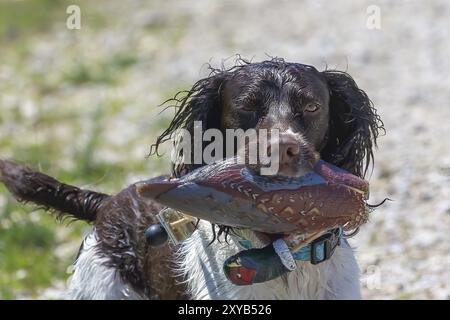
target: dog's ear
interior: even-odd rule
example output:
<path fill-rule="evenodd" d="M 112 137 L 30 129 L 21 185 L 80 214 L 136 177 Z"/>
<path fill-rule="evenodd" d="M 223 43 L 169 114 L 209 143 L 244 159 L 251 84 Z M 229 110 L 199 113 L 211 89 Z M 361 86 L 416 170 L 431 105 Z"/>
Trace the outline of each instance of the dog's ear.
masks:
<path fill-rule="evenodd" d="M 176 116 L 174 118 L 172 122 L 177 121 L 177 116 L 185 120 L 184 127 L 190 131 L 193 130 L 194 121 L 201 122 L 203 130 L 214 128 L 216 129 L 220 128 L 220 119 L 222 111 L 221 95 L 223 86 L 225 82 L 226 76 L 226 72 L 220 72 L 197 82 L 192 88 L 181 104 Z"/>
<path fill-rule="evenodd" d="M 321 73 L 326 79 L 330 92 L 330 116 L 329 131 L 327 136 L 328 140 L 321 152 L 322 158 L 326 161 L 330 162 L 359 176 L 364 177 L 370 165 L 373 161 L 373 149 L 376 145 L 376 141 L 380 131 L 384 131 L 384 127 L 382 122 L 367 94 L 359 88 L 351 76 L 344 72 L 327 70 Z"/>
<path fill-rule="evenodd" d="M 222 111 L 221 92 L 228 75 L 227 71 L 222 71 L 214 69 L 210 76 L 196 82 L 190 90 L 177 93 L 174 98 L 167 100 L 164 104 L 171 103 L 177 110 L 174 117 L 166 130 L 158 137 L 156 142 L 153 146 L 156 153 L 160 144 L 174 137 L 179 129 L 187 129 L 190 133 L 192 138 L 194 137 L 194 122 L 200 122 L 203 131 L 214 128 L 219 130 L 220 126 L 220 119 Z M 179 153 L 175 162 L 172 167 L 174 176 L 179 176 L 201 165 L 182 163 L 183 154 Z M 191 150 L 191 159 L 194 159 L 193 155 L 194 151 L 193 140 L 191 139 L 192 143 Z"/>

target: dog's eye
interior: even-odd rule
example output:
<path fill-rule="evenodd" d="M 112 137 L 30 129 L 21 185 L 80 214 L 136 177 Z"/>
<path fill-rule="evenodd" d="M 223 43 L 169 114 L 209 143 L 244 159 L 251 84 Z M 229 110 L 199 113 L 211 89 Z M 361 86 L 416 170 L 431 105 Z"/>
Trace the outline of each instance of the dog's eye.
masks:
<path fill-rule="evenodd" d="M 253 102 L 248 102 L 242 105 L 241 108 L 243 110 L 249 112 L 255 112 L 260 110 L 262 105 L 260 101 L 251 101 Z"/>
<path fill-rule="evenodd" d="M 319 108 L 320 107 L 316 104 L 308 104 L 304 109 L 305 112 L 316 112 Z"/>
<path fill-rule="evenodd" d="M 263 102 L 261 98 L 259 97 L 250 96 L 243 99 L 237 104 L 240 105 L 240 109 L 244 111 L 251 112 L 260 111 L 263 106 Z"/>

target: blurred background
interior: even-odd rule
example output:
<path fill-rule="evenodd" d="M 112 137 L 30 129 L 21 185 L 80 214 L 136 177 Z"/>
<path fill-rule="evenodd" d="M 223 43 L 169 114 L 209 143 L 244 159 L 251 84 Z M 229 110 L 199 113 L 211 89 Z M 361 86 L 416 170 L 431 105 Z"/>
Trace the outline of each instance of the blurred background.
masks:
<path fill-rule="evenodd" d="M 204 63 L 232 66 L 236 53 L 257 62 L 272 56 L 282 57 L 289 61 L 310 64 L 322 71 L 325 67 L 347 70 L 371 98 L 385 122 L 387 134 L 379 139 L 375 168 L 371 176 L 371 202 L 376 203 L 387 197 L 393 199 L 372 214 L 372 218 L 350 242 L 356 249 L 362 272 L 363 295 L 368 299 L 450 299 L 450 107 L 450 61 L 449 57 L 450 1 L 323 1 L 319 0 L 289 1 L 210 1 L 206 0 L 96 1 L 27 0 L 17 1 L 0 0 L 0 157 L 14 159 L 37 168 L 68 183 L 112 193 L 137 180 L 169 171 L 167 158 L 146 157 L 155 138 L 167 125 L 174 110 L 163 111 L 157 105 L 209 73 Z M 0 185 L 0 299 L 56 299 L 61 298 L 83 235 L 90 227 L 80 222 L 61 225 L 45 212 L 17 204 Z M 81 30 L 69 30 L 66 25 L 68 5 L 78 5 L 81 11 Z"/>

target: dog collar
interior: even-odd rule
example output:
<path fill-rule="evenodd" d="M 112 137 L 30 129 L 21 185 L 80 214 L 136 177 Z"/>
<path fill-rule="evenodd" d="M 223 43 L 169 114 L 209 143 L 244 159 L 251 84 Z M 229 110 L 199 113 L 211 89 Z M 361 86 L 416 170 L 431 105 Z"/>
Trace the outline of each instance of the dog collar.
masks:
<path fill-rule="evenodd" d="M 342 228 L 339 227 L 328 231 L 318 238 L 314 240 L 309 244 L 292 254 L 295 260 L 306 261 L 310 261 L 314 265 L 318 264 L 327 260 L 331 258 L 336 248 L 340 244 L 343 232 L 342 233 Z"/>
<path fill-rule="evenodd" d="M 226 259 L 223 265 L 223 270 L 229 281 L 236 285 L 248 285 L 270 281 L 296 269 L 297 265 L 295 260 L 308 261 L 315 265 L 328 260 L 333 254 L 335 249 L 340 243 L 342 236 L 342 228 L 337 228 L 318 234 L 314 234 L 305 239 L 300 240 L 296 243 L 295 237 L 287 237 L 287 239 L 279 238 L 263 248 L 255 248 L 252 242 L 242 236 L 246 232 L 236 232 L 234 236 L 241 237 L 237 242 L 246 249 Z"/>
<path fill-rule="evenodd" d="M 283 239 L 279 239 L 273 242 L 274 249 L 282 261 L 285 266 L 289 269 L 288 265 L 291 265 L 291 259 L 299 261 L 308 261 L 315 265 L 330 259 L 338 245 L 340 245 L 341 239 L 343 235 L 342 228 L 341 227 L 329 230 L 316 239 L 315 239 L 295 252 L 289 252 L 292 258 L 286 255 L 286 246 L 291 251 L 296 245 L 297 247 L 299 241 L 288 241 L 287 245 Z M 255 248 L 252 242 L 241 235 L 238 235 L 237 243 L 245 249 L 251 249 Z"/>

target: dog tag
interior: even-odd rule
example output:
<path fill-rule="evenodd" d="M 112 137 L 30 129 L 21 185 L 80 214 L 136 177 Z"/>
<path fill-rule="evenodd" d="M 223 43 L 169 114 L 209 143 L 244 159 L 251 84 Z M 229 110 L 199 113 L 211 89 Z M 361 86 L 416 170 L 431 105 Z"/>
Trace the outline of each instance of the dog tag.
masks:
<path fill-rule="evenodd" d="M 191 236 L 195 229 L 196 218 L 185 214 L 181 212 L 170 208 L 167 208 L 160 211 L 160 213 L 156 215 L 157 219 L 167 232 L 171 241 L 176 245 L 182 242 Z"/>

